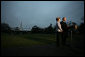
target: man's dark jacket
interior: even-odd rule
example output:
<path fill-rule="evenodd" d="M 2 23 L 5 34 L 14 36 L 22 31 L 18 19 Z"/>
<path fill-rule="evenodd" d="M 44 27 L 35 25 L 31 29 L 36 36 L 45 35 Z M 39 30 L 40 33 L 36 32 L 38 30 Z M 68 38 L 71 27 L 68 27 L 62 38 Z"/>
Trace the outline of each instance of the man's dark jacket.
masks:
<path fill-rule="evenodd" d="M 60 23 L 63 31 L 66 32 L 68 31 L 68 28 L 66 23 L 62 21 Z"/>

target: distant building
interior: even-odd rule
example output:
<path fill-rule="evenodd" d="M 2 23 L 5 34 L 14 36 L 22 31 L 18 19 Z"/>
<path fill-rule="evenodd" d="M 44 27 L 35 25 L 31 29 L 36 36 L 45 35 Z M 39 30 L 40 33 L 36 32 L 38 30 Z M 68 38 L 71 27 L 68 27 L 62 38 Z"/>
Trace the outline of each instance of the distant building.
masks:
<path fill-rule="evenodd" d="M 20 28 L 18 28 L 22 31 L 23 30 L 22 23 L 21 21 Z"/>
<path fill-rule="evenodd" d="M 10 30 L 17 31 L 30 31 L 30 28 L 23 28 L 22 26 L 22 22 L 21 22 L 19 27 L 10 28 L 12 29 Z"/>

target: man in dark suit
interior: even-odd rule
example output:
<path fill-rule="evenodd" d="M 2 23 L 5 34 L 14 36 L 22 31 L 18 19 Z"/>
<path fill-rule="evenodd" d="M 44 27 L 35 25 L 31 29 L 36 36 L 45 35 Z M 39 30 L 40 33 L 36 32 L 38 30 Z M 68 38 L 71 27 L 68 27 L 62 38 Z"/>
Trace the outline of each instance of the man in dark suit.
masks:
<path fill-rule="evenodd" d="M 66 44 L 66 39 L 68 35 L 68 28 L 66 22 L 66 17 L 63 17 L 62 21 L 59 23 L 61 23 L 61 27 L 63 31 L 62 34 L 62 45 L 65 46 Z"/>

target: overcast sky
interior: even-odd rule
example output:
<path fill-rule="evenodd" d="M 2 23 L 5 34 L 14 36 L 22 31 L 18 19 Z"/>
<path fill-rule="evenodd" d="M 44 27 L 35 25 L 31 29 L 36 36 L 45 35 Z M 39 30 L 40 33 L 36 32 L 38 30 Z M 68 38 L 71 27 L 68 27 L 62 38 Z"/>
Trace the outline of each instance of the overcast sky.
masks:
<path fill-rule="evenodd" d="M 80 24 L 81 20 L 81 19 L 84 15 L 84 1 L 1 1 L 1 22 L 3 22 L 7 23 L 12 27 L 20 27 L 20 23 L 22 22 L 22 24 L 23 28 L 27 28 L 30 29 L 35 25 L 36 25 L 42 28 L 49 26 L 51 22 L 53 25 L 53 27 L 56 23 L 56 18 L 57 16 L 62 18 L 62 17 L 66 16 L 64 17 L 67 17 L 67 21 L 71 21 L 69 20 L 76 22 L 78 24 Z"/>

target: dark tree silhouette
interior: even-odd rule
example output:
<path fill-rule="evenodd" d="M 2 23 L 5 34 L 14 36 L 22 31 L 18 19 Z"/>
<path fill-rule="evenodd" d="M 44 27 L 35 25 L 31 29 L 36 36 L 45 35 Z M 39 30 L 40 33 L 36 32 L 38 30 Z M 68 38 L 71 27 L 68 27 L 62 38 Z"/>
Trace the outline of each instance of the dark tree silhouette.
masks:
<path fill-rule="evenodd" d="M 53 33 L 54 31 L 53 26 L 52 28 L 52 24 L 50 24 L 47 28 L 46 27 L 44 32 L 47 33 Z"/>
<path fill-rule="evenodd" d="M 20 31 L 19 27 L 17 27 L 16 26 L 15 31 Z"/>
<path fill-rule="evenodd" d="M 31 32 L 34 33 L 38 33 L 39 31 L 39 27 L 35 25 L 35 26 L 32 27 Z"/>
<path fill-rule="evenodd" d="M 84 34 L 84 16 L 81 18 L 82 22 L 79 26 L 78 31 L 79 29 L 80 34 Z"/>
<path fill-rule="evenodd" d="M 1 32 L 7 32 L 7 33 L 11 31 L 11 30 L 10 26 L 6 23 L 1 23 Z"/>
<path fill-rule="evenodd" d="M 84 23 L 81 23 L 78 29 L 80 33 L 80 34 L 84 34 Z"/>
<path fill-rule="evenodd" d="M 34 33 L 54 33 L 54 27 L 53 29 L 52 24 L 51 24 L 46 28 L 41 28 L 37 26 L 36 25 L 32 27 L 31 32 Z"/>

